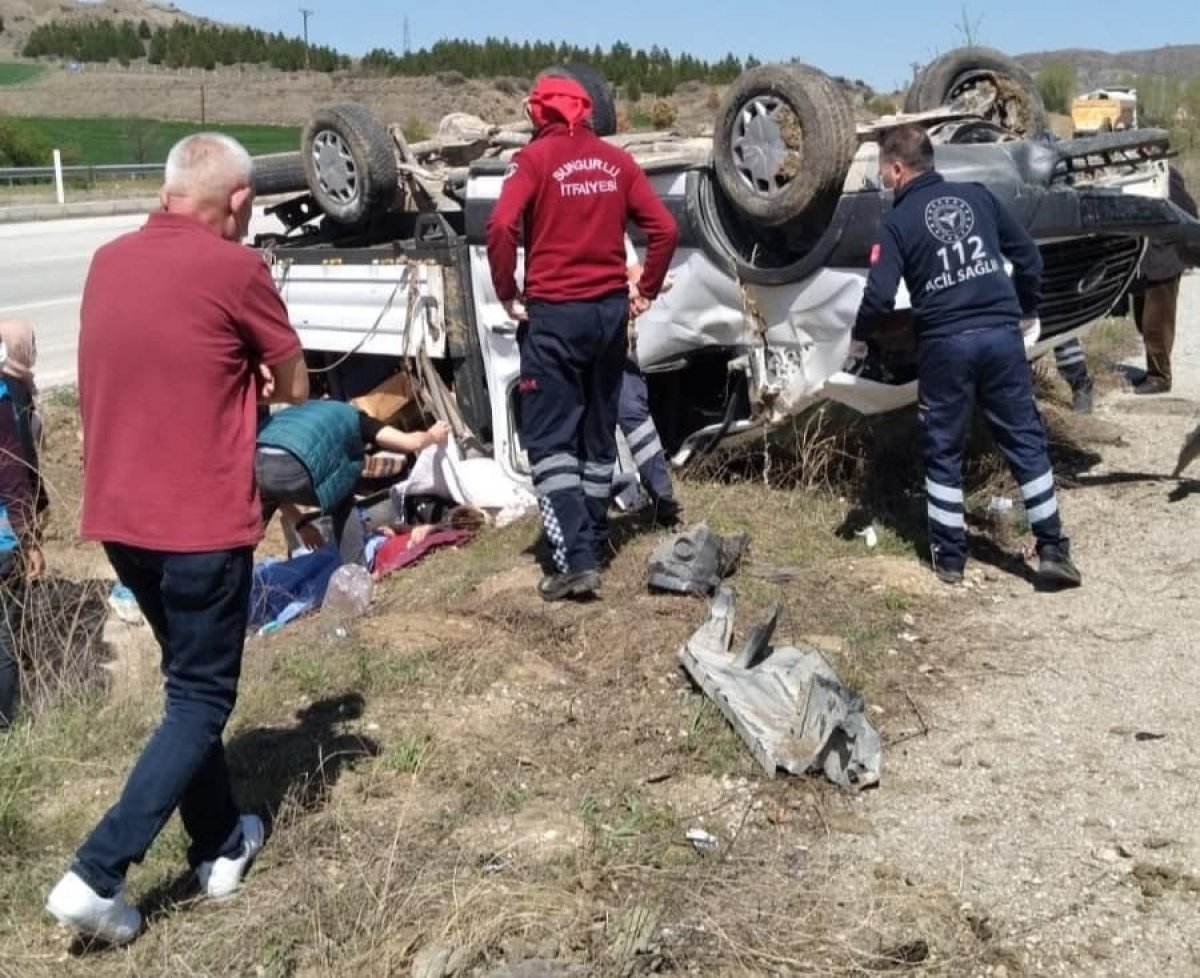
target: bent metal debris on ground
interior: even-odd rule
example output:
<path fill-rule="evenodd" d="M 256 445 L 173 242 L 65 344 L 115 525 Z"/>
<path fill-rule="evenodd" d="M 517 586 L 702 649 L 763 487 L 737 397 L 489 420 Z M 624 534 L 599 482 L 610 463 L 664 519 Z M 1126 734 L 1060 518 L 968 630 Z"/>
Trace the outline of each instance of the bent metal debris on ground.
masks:
<path fill-rule="evenodd" d="M 678 655 L 685 670 L 713 701 L 740 736 L 769 777 L 780 768 L 796 775 L 819 771 L 840 786 L 854 792 L 878 784 L 883 763 L 880 734 L 865 716 L 863 698 L 844 686 L 827 660 L 815 649 L 770 645 L 780 609 L 754 629 L 738 654 L 730 655 L 735 613 L 734 591 L 722 585 L 711 603 L 708 619 L 682 646 Z"/>

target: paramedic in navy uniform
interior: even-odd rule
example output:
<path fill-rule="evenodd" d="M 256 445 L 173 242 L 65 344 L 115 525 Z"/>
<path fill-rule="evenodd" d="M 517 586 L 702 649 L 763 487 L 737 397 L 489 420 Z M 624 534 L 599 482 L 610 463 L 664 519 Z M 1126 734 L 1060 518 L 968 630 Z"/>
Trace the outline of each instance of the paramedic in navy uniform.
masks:
<path fill-rule="evenodd" d="M 1036 244 L 1008 210 L 981 184 L 948 182 L 934 170 L 932 145 L 923 127 L 906 124 L 886 131 L 880 142 L 880 176 L 884 187 L 895 191 L 894 206 L 871 253 L 870 271 L 852 335 L 851 358 L 865 356 L 865 343 L 877 322 L 892 311 L 898 284 L 902 277 L 909 293 L 918 339 L 918 387 L 929 535 L 933 567 L 941 581 L 961 582 L 967 553 L 961 468 L 973 407 L 979 404 L 998 448 L 1004 454 L 1022 495 L 1027 519 L 1037 539 L 1038 584 L 1044 587 L 1078 587 L 1082 578 L 1070 559 L 1068 539 L 1063 535 L 1044 426 L 1036 407 L 1022 333 L 1036 330 L 1042 261 Z M 1005 258 L 1013 264 L 1012 278 L 1005 272 Z"/>

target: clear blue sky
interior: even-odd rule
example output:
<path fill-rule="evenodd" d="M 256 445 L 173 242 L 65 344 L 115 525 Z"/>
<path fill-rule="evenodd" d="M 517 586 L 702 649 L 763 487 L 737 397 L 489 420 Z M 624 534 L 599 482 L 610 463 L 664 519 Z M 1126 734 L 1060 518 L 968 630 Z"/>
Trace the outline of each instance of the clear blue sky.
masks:
<path fill-rule="evenodd" d="M 636 47 L 658 46 L 712 60 L 731 52 L 743 59 L 751 54 L 763 61 L 799 59 L 832 74 L 860 78 L 881 91 L 899 87 L 911 76 L 910 62 L 923 62 L 964 42 L 964 18 L 977 42 L 1015 54 L 1070 47 L 1115 51 L 1151 48 L 1169 44 L 1200 44 L 1200 4 L 1194 0 L 1154 1 L 1140 6 L 1127 0 L 1004 0 L 1003 4 L 946 0 L 919 0 L 915 2 L 767 0 L 597 0 L 588 4 L 537 0 L 336 0 L 176 0 L 177 6 L 194 14 L 300 37 L 302 30 L 301 6 L 311 9 L 308 38 L 356 57 L 377 46 L 402 51 L 404 17 L 408 17 L 413 49 L 425 47 L 446 36 L 481 40 L 490 35 L 521 40 L 550 40 L 590 46 L 623 40 Z"/>

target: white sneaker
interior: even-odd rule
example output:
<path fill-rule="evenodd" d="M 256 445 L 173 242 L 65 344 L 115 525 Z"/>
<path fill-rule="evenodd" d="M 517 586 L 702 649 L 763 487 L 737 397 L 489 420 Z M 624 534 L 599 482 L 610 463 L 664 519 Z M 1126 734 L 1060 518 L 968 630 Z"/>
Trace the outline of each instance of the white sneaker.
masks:
<path fill-rule="evenodd" d="M 61 923 L 88 937 L 102 940 L 115 945 L 127 943 L 135 937 L 141 927 L 141 916 L 137 909 L 128 905 L 121 890 L 112 898 L 103 898 L 72 870 L 62 877 L 49 894 L 46 903 L 46 910 Z"/>
<path fill-rule="evenodd" d="M 199 884 L 209 897 L 216 899 L 225 899 L 235 892 L 250 862 L 263 846 L 265 833 L 263 824 L 259 816 L 244 814 L 239 819 L 244 838 L 242 853 L 236 857 L 221 857 L 215 860 L 198 864 L 196 871 Z"/>

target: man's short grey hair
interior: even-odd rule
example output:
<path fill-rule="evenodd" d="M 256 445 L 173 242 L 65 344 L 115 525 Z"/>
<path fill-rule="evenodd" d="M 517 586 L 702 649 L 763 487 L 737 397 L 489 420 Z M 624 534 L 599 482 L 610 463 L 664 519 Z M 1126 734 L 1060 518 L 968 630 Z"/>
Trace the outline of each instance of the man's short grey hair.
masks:
<path fill-rule="evenodd" d="M 246 149 L 236 140 L 224 134 L 215 132 L 201 132 L 182 138 L 170 151 L 166 162 L 164 186 L 166 193 L 213 200 L 223 199 L 239 187 L 252 186 L 253 174 L 253 161 Z"/>

